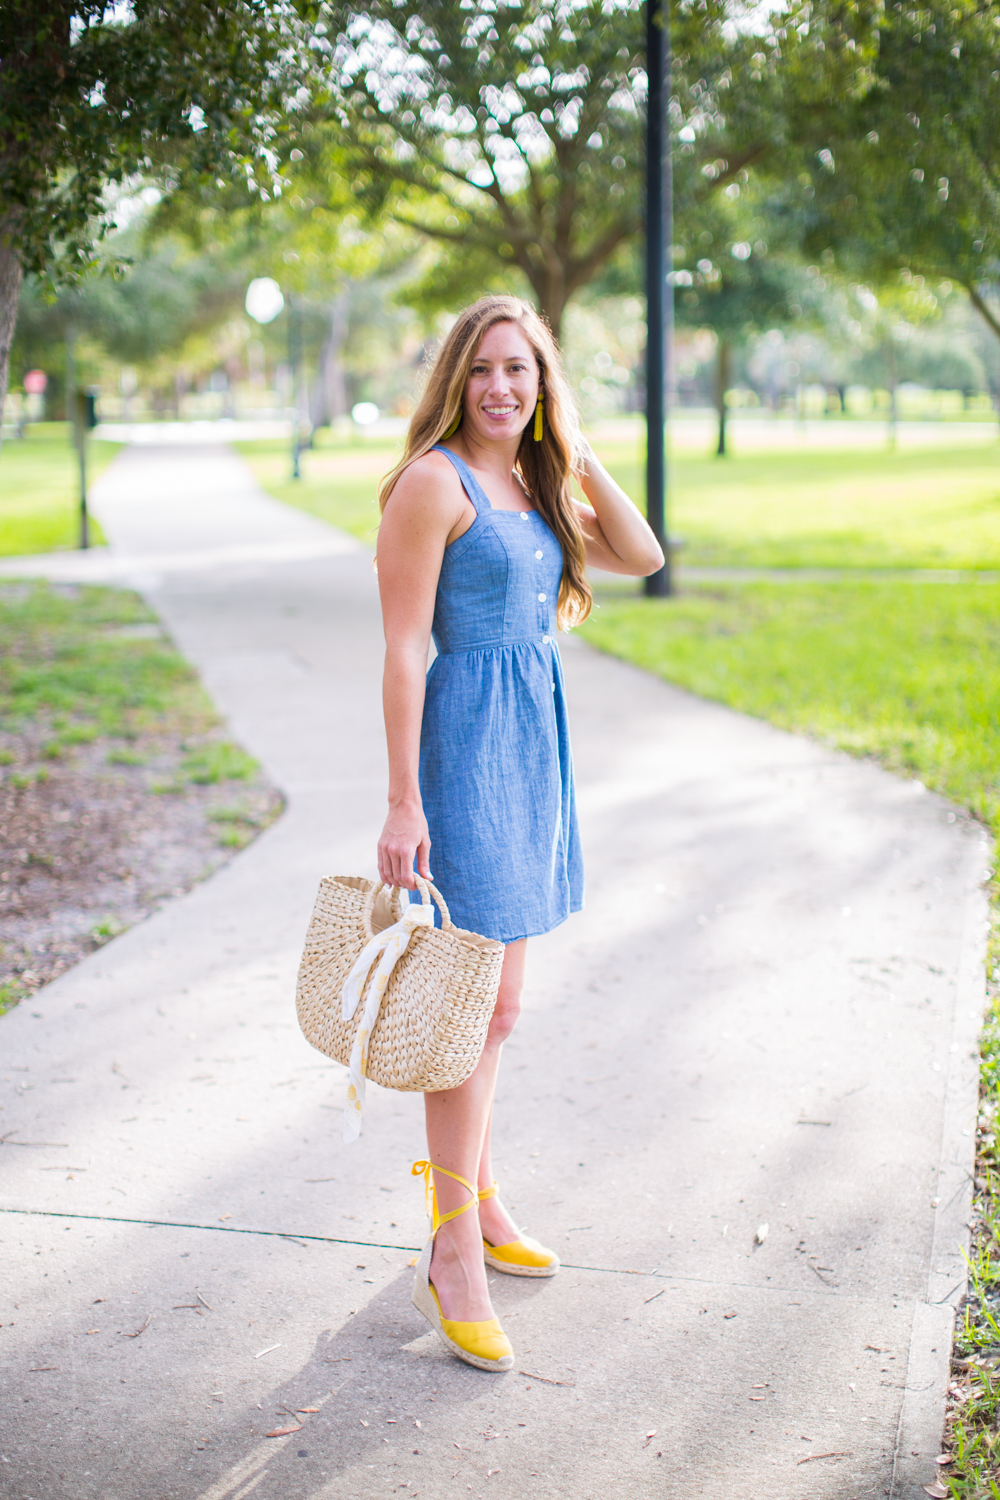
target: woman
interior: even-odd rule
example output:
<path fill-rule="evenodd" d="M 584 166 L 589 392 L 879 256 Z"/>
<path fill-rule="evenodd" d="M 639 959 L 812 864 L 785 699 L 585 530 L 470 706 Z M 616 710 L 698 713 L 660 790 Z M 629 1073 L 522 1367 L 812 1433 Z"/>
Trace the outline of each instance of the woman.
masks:
<path fill-rule="evenodd" d="M 559 1267 L 556 1255 L 522 1236 L 498 1196 L 492 1173 L 490 1123 L 501 1048 L 518 1018 L 527 937 L 549 931 L 582 906 L 583 879 L 557 631 L 584 620 L 592 603 L 585 565 L 637 577 L 662 567 L 662 551 L 639 512 L 582 441 L 555 342 L 536 312 L 513 297 L 486 297 L 462 313 L 444 342 L 410 426 L 404 457 L 383 483 L 377 557 L 386 643 L 383 697 L 389 756 L 389 810 L 378 848 L 378 870 L 384 882 L 413 890 L 413 867 L 430 879 L 430 857 L 456 924 L 506 944 L 499 995 L 481 1061 L 461 1087 L 425 1095 L 428 1161 L 413 1168 L 433 1177 L 432 1236 L 418 1265 L 414 1301 L 454 1354 L 484 1370 L 508 1369 L 514 1356 L 490 1304 L 485 1265 L 516 1275 L 552 1275 Z M 428 674 L 426 664 L 432 632 L 438 655 Z M 571 497 L 575 475 L 589 504 Z"/>

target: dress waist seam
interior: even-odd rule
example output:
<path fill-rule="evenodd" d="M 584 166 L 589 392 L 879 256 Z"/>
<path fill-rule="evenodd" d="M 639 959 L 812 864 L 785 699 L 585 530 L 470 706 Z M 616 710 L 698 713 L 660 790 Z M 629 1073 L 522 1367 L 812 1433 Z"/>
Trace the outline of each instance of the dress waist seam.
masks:
<path fill-rule="evenodd" d="M 459 656 L 475 654 L 488 651 L 505 651 L 524 646 L 535 646 L 541 649 L 556 644 L 553 635 L 545 639 L 536 636 L 531 636 L 514 641 L 485 643 L 448 649 L 437 648 L 437 657 Z"/>

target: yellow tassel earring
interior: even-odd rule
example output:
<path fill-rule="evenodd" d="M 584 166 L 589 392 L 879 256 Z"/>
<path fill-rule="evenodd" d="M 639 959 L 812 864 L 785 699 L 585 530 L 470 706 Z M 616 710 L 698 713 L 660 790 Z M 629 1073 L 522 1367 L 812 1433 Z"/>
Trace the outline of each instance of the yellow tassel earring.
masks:
<path fill-rule="evenodd" d="M 456 432 L 462 421 L 462 409 L 460 409 L 454 420 L 443 434 L 443 438 L 449 438 Z"/>
<path fill-rule="evenodd" d="M 535 411 L 533 437 L 535 442 L 541 442 L 543 435 L 543 393 L 539 390 Z"/>

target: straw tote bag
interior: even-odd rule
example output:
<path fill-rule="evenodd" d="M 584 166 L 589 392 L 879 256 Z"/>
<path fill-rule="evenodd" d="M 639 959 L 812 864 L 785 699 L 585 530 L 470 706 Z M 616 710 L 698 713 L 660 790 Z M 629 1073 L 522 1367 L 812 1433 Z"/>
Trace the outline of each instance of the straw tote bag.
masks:
<path fill-rule="evenodd" d="M 297 1015 L 305 1038 L 318 1050 L 348 1066 L 350 1073 L 345 1120 L 345 1140 L 359 1135 L 366 1078 L 391 1089 L 431 1092 L 459 1086 L 471 1073 L 480 1059 L 498 991 L 505 945 L 454 926 L 445 901 L 433 885 L 416 876 L 422 904 L 402 903 L 399 890 L 361 877 L 335 876 L 322 879 L 306 938 L 297 984 Z M 441 912 L 442 928 L 433 927 L 432 895 Z"/>

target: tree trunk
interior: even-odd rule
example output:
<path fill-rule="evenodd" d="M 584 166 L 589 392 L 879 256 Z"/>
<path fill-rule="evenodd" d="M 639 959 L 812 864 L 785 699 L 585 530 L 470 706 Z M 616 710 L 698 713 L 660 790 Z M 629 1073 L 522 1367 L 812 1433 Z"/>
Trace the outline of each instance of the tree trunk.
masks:
<path fill-rule="evenodd" d="M 568 297 L 566 279 L 561 265 L 556 266 L 548 265 L 541 267 L 525 256 L 520 263 L 534 291 L 539 314 L 547 323 L 558 344 L 561 334 L 561 325 Z"/>
<path fill-rule="evenodd" d="M 561 326 L 567 298 L 560 294 L 548 298 L 539 307 L 540 314 L 547 323 L 557 344 L 561 341 Z"/>
<path fill-rule="evenodd" d="M 22 274 L 21 264 L 14 248 L 14 224 L 9 217 L 0 222 L 0 441 L 2 441 L 2 418 L 8 386 L 10 353 L 15 331 Z"/>
<path fill-rule="evenodd" d="M 979 313 L 995 335 L 1000 339 L 1000 324 L 990 308 L 979 294 L 972 283 L 965 284 L 971 303 Z M 998 385 L 997 404 L 998 419 L 1000 419 L 1000 385 Z"/>
<path fill-rule="evenodd" d="M 715 378 L 715 394 L 718 417 L 718 438 L 716 455 L 721 457 L 726 455 L 726 424 L 727 410 L 725 398 L 731 375 L 731 346 L 720 337 L 717 346 L 717 356 Z"/>
<path fill-rule="evenodd" d="M 310 415 L 312 433 L 348 412 L 348 400 L 342 353 L 347 338 L 350 298 L 350 288 L 344 288 L 332 302 L 329 328 L 321 351 L 316 381 L 313 387 Z"/>

